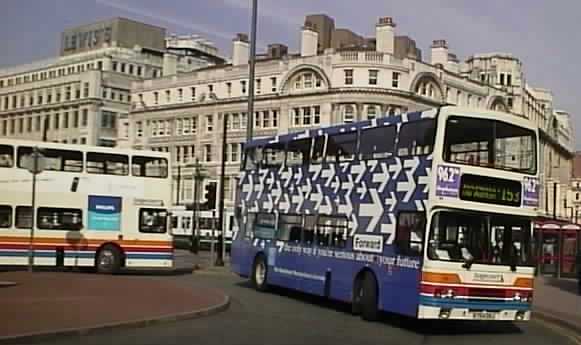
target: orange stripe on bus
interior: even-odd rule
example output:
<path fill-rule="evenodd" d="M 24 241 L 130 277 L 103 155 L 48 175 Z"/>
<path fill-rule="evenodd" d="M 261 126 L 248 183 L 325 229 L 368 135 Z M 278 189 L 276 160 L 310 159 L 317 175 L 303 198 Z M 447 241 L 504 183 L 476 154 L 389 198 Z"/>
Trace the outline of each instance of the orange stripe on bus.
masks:
<path fill-rule="evenodd" d="M 53 238 L 44 238 L 34 238 L 33 243 L 38 244 L 42 243 L 51 244 L 83 245 L 99 245 L 108 242 L 113 242 L 125 246 L 162 246 L 164 247 L 172 245 L 172 241 L 162 241 L 140 240 L 107 240 L 85 239 L 81 238 L 77 239 Z M 0 243 L 29 243 L 29 237 L 10 237 L 2 236 L 0 239 Z"/>

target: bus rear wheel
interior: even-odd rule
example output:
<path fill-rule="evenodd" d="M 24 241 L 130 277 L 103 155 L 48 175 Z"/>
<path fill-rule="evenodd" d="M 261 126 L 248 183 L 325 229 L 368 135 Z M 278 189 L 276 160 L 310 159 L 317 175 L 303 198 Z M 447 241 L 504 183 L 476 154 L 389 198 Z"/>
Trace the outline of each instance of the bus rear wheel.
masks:
<path fill-rule="evenodd" d="M 253 286 L 259 291 L 263 292 L 268 290 L 267 277 L 267 265 L 264 256 L 260 255 L 255 260 L 253 266 L 252 274 L 251 278 Z"/>
<path fill-rule="evenodd" d="M 362 281 L 361 281 L 358 293 L 358 298 L 360 309 L 362 319 L 369 321 L 374 321 L 378 320 L 379 315 L 378 300 L 378 288 L 377 281 L 375 277 L 372 273 L 367 272 L 364 276 Z"/>
<path fill-rule="evenodd" d="M 110 245 L 105 245 L 98 253 L 96 263 L 96 268 L 98 273 L 102 273 L 111 274 L 118 273 L 121 267 L 121 261 L 122 259 L 120 250 L 114 246 Z"/>

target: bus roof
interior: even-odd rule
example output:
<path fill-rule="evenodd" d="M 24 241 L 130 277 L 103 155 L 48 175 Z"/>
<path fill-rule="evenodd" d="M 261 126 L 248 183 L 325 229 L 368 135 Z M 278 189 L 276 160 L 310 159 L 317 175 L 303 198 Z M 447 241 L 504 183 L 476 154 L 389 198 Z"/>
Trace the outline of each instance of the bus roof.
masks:
<path fill-rule="evenodd" d="M 169 158 L 169 153 L 146 150 L 137 150 L 105 147 L 99 146 L 94 146 L 79 144 L 69 144 L 46 142 L 26 140 L 14 139 L 0 138 L 0 145 L 25 146 L 53 149 L 74 150 L 85 152 L 107 153 L 112 154 L 120 154 L 135 155 L 151 157 Z"/>
<path fill-rule="evenodd" d="M 497 111 L 476 109 L 449 105 L 423 111 L 404 113 L 399 115 L 382 117 L 371 120 L 367 120 L 346 124 L 342 124 L 319 128 L 308 129 L 286 134 L 270 137 L 256 138 L 245 145 L 245 149 L 268 145 L 285 144 L 300 139 L 312 138 L 326 134 L 335 134 L 345 132 L 345 133 L 364 129 L 422 120 L 428 118 L 434 118 L 441 112 L 450 115 L 462 115 L 493 119 L 509 123 L 536 131 L 536 125 L 528 119 L 511 114 Z"/>
<path fill-rule="evenodd" d="M 434 118 L 438 113 L 438 109 L 430 109 L 430 110 L 406 113 L 369 120 L 360 121 L 352 123 L 336 125 L 320 128 L 309 129 L 286 134 L 263 138 L 256 138 L 244 146 L 248 148 L 258 147 L 270 144 L 284 144 L 296 140 L 316 137 L 327 134 L 332 135 L 332 134 L 353 132 L 358 130 L 392 125 L 402 123 L 417 121 L 428 118 Z"/>

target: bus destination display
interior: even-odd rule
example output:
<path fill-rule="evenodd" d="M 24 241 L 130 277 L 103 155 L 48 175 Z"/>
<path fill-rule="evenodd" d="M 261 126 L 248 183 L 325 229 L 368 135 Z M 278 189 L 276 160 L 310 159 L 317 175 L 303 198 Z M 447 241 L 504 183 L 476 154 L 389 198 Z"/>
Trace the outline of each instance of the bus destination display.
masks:
<path fill-rule="evenodd" d="M 520 207 L 521 205 L 521 193 L 522 187 L 520 182 L 477 175 L 466 174 L 461 177 L 460 199 L 470 201 Z"/>

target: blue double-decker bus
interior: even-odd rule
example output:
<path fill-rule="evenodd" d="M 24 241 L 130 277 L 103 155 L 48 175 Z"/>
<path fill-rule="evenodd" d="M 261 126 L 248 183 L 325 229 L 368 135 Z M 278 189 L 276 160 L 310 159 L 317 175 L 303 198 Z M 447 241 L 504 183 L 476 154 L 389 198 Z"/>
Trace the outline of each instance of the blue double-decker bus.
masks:
<path fill-rule="evenodd" d="M 367 320 L 375 320 L 381 310 L 424 319 L 529 320 L 533 294 L 533 274 L 531 245 L 532 229 L 531 222 L 539 202 L 538 173 L 538 132 L 530 121 L 509 114 L 454 107 L 441 108 L 258 139 L 245 144 L 245 157 L 238 187 L 236 213 L 239 230 L 232 245 L 232 270 L 241 276 L 250 278 L 256 289 L 263 291 L 274 285 L 297 290 L 352 304 L 353 311 Z"/>

